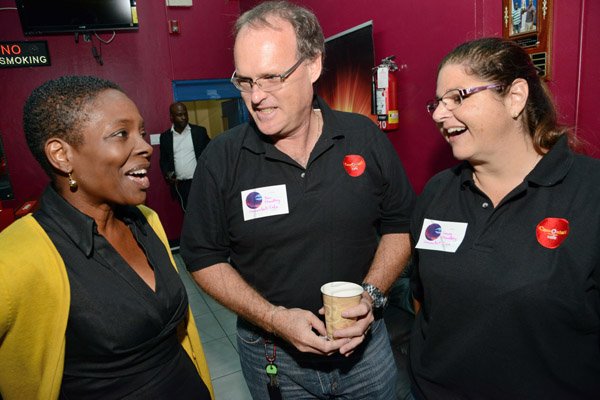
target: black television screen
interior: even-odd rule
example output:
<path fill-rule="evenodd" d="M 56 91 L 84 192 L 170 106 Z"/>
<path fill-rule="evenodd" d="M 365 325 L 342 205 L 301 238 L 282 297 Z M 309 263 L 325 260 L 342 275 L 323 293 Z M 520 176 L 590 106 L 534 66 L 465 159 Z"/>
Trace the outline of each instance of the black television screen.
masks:
<path fill-rule="evenodd" d="M 138 25 L 136 0 L 16 0 L 23 31 L 25 35 L 39 35 L 51 33 L 82 32 L 110 30 L 137 29 Z"/>

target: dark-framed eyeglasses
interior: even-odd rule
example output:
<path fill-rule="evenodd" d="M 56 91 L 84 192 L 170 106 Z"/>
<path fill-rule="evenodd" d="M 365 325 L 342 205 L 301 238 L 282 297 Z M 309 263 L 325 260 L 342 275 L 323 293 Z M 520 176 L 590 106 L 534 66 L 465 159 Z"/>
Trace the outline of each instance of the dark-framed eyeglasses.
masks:
<path fill-rule="evenodd" d="M 453 89 L 446 92 L 443 96 L 434 99 L 427 102 L 426 107 L 429 114 L 432 115 L 438 107 L 441 102 L 448 111 L 452 111 L 458 108 L 462 104 L 463 100 L 473 94 L 489 89 L 493 89 L 502 90 L 505 85 L 497 83 L 483 86 L 474 87 L 466 89 Z"/>
<path fill-rule="evenodd" d="M 236 71 L 234 71 L 230 80 L 237 89 L 243 92 L 251 92 L 254 85 L 255 85 L 263 91 L 266 92 L 271 92 L 280 89 L 287 78 L 292 75 L 295 70 L 300 66 L 305 59 L 301 57 L 294 65 L 281 75 L 267 75 L 253 80 L 249 78 L 239 77 L 236 76 Z"/>

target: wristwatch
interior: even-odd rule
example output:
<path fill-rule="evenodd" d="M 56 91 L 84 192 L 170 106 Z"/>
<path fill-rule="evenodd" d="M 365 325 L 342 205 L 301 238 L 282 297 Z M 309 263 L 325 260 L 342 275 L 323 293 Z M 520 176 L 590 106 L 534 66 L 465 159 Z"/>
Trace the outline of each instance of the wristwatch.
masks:
<path fill-rule="evenodd" d="M 382 310 L 387 304 L 388 298 L 375 286 L 371 284 L 367 283 L 362 283 L 363 289 L 370 295 L 373 300 L 373 306 L 374 310 Z"/>

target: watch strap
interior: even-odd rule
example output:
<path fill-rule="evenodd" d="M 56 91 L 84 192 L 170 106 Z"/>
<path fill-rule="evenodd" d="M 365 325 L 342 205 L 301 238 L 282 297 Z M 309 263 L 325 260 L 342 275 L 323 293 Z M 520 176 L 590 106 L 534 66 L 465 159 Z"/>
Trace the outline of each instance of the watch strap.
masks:
<path fill-rule="evenodd" d="M 373 285 L 368 283 L 362 283 L 363 289 L 370 295 L 373 300 L 373 309 L 383 309 L 387 304 L 388 299 L 380 289 Z"/>

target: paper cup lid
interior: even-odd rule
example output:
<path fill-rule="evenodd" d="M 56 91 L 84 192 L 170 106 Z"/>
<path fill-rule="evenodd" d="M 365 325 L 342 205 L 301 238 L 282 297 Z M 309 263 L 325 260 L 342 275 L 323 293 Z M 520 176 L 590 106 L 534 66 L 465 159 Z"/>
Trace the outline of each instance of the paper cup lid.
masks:
<path fill-rule="evenodd" d="M 326 295 L 330 296 L 341 297 L 353 297 L 362 294 L 363 290 L 362 286 L 355 283 L 350 282 L 338 281 L 327 283 L 321 286 L 321 292 Z"/>

